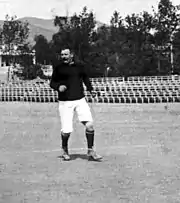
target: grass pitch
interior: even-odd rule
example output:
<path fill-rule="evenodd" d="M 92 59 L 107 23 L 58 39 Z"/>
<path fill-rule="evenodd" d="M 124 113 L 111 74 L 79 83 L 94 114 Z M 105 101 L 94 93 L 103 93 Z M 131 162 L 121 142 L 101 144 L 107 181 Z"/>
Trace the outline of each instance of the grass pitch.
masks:
<path fill-rule="evenodd" d="M 171 203 L 180 202 L 180 112 L 180 104 L 169 104 L 168 108 L 164 108 L 164 104 L 140 104 L 132 105 L 110 104 L 90 104 L 95 120 L 96 137 L 95 135 L 96 151 L 105 157 L 102 162 L 88 162 L 86 158 L 86 141 L 83 125 L 79 123 L 76 117 L 74 119 L 74 131 L 71 136 L 70 141 L 70 152 L 73 159 L 69 162 L 63 162 L 60 158 L 60 127 L 59 118 L 57 110 L 57 104 L 24 103 L 0 103 L 0 203 L 55 203 L 59 202 L 86 203 L 88 202 L 99 203 Z"/>

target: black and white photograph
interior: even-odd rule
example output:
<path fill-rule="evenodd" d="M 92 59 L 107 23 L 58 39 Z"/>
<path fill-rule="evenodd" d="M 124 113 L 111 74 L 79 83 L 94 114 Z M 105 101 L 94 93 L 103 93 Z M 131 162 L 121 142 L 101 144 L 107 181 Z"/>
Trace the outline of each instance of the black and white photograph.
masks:
<path fill-rule="evenodd" d="M 33 0 L 0 0 L 0 203 L 170 203 L 180 203 L 180 71 L 180 0 Z"/>

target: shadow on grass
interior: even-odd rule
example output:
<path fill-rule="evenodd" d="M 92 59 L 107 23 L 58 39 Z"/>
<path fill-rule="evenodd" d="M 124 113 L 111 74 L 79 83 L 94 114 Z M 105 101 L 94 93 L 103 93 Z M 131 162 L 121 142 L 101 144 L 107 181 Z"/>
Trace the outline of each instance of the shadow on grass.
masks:
<path fill-rule="evenodd" d="M 73 160 L 80 159 L 84 160 L 88 160 L 88 158 L 86 154 L 71 154 L 70 156 L 72 161 Z"/>
<path fill-rule="evenodd" d="M 73 160 L 79 159 L 84 160 L 97 162 L 101 162 L 103 160 L 95 160 L 97 161 L 88 158 L 86 154 L 70 154 L 70 158 L 71 162 Z M 61 159 L 62 159 L 62 156 L 59 156 L 56 158 Z"/>
<path fill-rule="evenodd" d="M 71 161 L 72 160 L 80 159 L 84 160 L 88 160 L 88 158 L 86 154 L 70 154 Z M 63 157 L 61 156 L 56 157 L 60 159 Z"/>

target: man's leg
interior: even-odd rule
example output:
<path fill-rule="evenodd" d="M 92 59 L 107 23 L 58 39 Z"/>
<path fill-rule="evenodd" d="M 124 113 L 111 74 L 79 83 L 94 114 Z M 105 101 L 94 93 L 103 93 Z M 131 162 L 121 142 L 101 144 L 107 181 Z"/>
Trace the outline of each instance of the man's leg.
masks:
<path fill-rule="evenodd" d="M 70 133 L 65 133 L 61 132 L 62 147 L 63 152 L 62 157 L 64 160 L 70 160 L 70 158 L 68 148 L 68 142 L 70 135 Z"/>
<path fill-rule="evenodd" d="M 64 160 L 70 160 L 70 158 L 68 150 L 68 143 L 70 135 L 73 130 L 73 114 L 74 110 L 73 103 L 68 101 L 66 102 L 61 102 L 60 100 L 59 105 L 59 112 L 61 123 L 61 132 L 62 148 L 63 152 L 62 156 Z"/>
<path fill-rule="evenodd" d="M 93 126 L 93 122 L 91 121 L 82 121 L 82 123 L 85 127 L 85 132 L 87 140 L 87 146 L 88 150 L 87 155 L 90 160 L 92 160 L 97 161 L 102 159 L 102 156 L 99 155 L 95 152 L 94 147 L 94 137 L 95 131 Z"/>
<path fill-rule="evenodd" d="M 87 145 L 88 149 L 92 149 L 94 146 L 94 137 L 95 131 L 93 126 L 93 122 L 89 121 L 82 121 L 82 123 L 85 127 L 85 133 L 87 141 Z"/>
<path fill-rule="evenodd" d="M 94 160 L 99 160 L 103 158 L 101 156 L 96 154 L 93 148 L 94 148 L 94 136 L 95 132 L 93 124 L 93 120 L 89 105 L 88 104 L 85 99 L 85 97 L 77 102 L 76 111 L 78 115 L 78 117 L 80 121 L 85 127 L 85 133 L 87 140 L 87 142 L 88 154 L 87 154 L 90 159 L 92 158 Z"/>

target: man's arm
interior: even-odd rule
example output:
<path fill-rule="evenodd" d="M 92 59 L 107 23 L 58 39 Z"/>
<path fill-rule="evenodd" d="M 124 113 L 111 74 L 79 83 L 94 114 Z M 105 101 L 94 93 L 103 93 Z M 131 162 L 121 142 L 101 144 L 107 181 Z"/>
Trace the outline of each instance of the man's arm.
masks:
<path fill-rule="evenodd" d="M 59 91 L 59 87 L 62 85 L 66 85 L 66 81 L 59 75 L 58 74 L 58 70 L 57 72 L 58 67 L 55 67 L 53 71 L 50 83 L 50 87 L 55 90 L 58 91 Z"/>
<path fill-rule="evenodd" d="M 83 71 L 82 75 L 83 77 L 83 81 L 85 85 L 86 86 L 88 91 L 91 92 L 93 91 L 93 87 L 90 80 L 87 69 L 86 67 L 83 67 Z"/>

